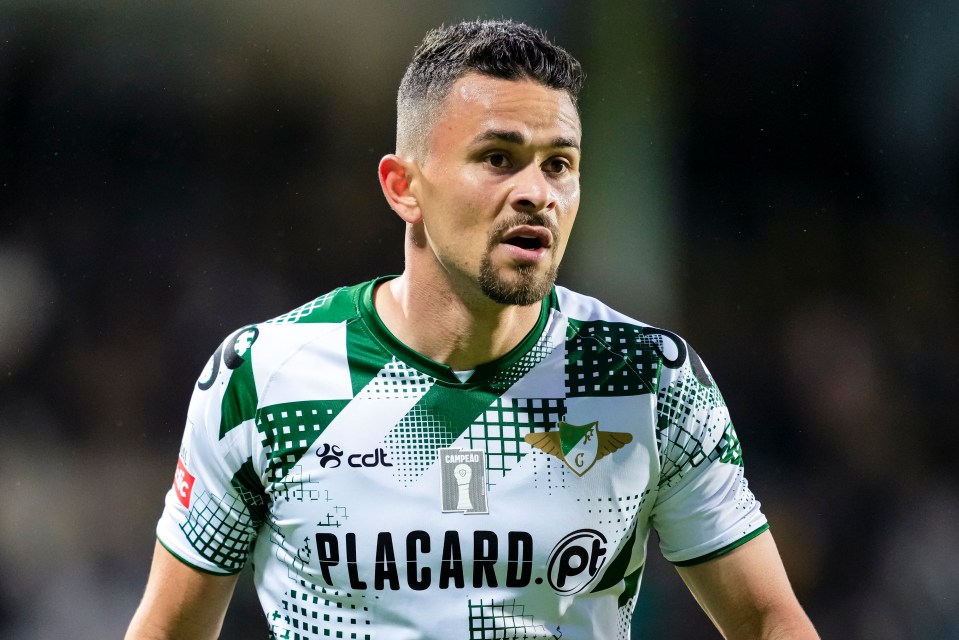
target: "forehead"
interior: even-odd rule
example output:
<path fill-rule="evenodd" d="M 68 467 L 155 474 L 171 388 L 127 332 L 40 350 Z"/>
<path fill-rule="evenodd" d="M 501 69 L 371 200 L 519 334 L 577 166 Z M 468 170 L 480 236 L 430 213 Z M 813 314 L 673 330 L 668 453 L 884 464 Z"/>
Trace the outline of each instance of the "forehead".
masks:
<path fill-rule="evenodd" d="M 434 142 L 442 142 L 441 138 L 473 139 L 487 131 L 515 131 L 530 141 L 559 138 L 580 141 L 581 127 L 578 112 L 568 92 L 547 87 L 529 79 L 508 80 L 472 73 L 459 78 L 443 102 L 434 130 Z"/>

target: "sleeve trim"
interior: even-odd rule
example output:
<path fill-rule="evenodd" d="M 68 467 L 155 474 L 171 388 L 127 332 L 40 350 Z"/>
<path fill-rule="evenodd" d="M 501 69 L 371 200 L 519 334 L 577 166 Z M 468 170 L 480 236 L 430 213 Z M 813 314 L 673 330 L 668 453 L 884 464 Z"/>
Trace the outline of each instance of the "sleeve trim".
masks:
<path fill-rule="evenodd" d="M 186 559 L 176 552 L 161 539 L 157 535 L 157 540 L 161 546 L 174 557 L 182 563 L 193 569 L 205 574 L 223 577 L 235 575 L 241 571 L 228 571 L 222 572 L 214 571 L 201 567 L 194 563 Z"/>
<path fill-rule="evenodd" d="M 728 545 L 702 556 L 692 559 L 672 562 L 675 566 L 682 567 L 697 565 L 724 555 L 748 542 L 769 529 L 768 523 L 764 523 L 763 525 Z"/>

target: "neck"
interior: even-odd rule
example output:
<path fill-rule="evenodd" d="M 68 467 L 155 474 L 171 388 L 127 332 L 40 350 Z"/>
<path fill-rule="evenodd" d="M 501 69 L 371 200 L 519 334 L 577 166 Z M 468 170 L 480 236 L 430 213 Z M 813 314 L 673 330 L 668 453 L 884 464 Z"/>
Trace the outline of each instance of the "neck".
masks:
<path fill-rule="evenodd" d="M 469 300 L 453 292 L 451 287 L 439 287 L 426 282 L 413 282 L 408 271 L 401 276 L 381 284 L 374 293 L 374 305 L 383 323 L 404 344 L 432 360 L 445 364 L 455 370 L 469 370 L 503 356 L 520 343 L 536 324 L 541 310 L 540 304 L 525 306 L 501 305 L 487 299 Z"/>

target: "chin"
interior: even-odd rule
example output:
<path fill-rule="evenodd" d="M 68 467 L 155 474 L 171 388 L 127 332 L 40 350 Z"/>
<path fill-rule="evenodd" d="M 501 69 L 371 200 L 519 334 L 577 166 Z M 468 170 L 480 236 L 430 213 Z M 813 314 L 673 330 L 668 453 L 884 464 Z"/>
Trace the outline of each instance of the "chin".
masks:
<path fill-rule="evenodd" d="M 556 269 L 553 265 L 546 273 L 540 274 L 532 267 L 521 267 L 517 269 L 510 280 L 505 279 L 488 263 L 484 263 L 481 268 L 479 279 L 479 284 L 482 291 L 488 298 L 500 304 L 519 306 L 527 306 L 535 304 L 541 301 L 549 294 L 556 279 Z"/>

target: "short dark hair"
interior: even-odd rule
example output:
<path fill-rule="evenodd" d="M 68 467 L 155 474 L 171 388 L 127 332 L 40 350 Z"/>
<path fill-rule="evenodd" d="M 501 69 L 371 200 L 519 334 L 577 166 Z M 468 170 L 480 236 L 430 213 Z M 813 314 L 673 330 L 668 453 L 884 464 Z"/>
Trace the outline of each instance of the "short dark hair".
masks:
<path fill-rule="evenodd" d="M 468 73 L 476 73 L 507 80 L 530 79 L 547 87 L 567 92 L 575 107 L 584 76 L 580 63 L 567 51 L 551 42 L 543 32 L 524 24 L 506 20 L 502 21 L 467 21 L 430 30 L 417 48 L 400 84 L 397 99 L 397 151 L 410 151 L 421 146 L 429 132 L 438 107 L 446 98 L 455 82 Z"/>

